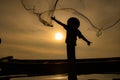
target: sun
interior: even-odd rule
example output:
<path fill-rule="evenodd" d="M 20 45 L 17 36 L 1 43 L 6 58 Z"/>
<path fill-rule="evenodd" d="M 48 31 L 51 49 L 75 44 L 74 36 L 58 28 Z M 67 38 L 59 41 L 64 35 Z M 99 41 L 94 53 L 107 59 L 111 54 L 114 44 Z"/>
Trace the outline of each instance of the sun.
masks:
<path fill-rule="evenodd" d="M 55 33 L 55 39 L 58 40 L 62 40 L 63 38 L 63 34 L 59 32 Z"/>

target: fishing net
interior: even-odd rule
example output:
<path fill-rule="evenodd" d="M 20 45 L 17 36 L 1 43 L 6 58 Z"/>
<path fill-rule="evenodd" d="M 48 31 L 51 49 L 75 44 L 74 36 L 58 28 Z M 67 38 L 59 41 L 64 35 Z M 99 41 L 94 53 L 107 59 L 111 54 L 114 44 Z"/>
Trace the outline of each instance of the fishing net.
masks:
<path fill-rule="evenodd" d="M 53 27 L 53 24 L 51 18 L 53 16 L 58 16 L 62 18 L 69 18 L 75 16 L 79 18 L 79 19 L 83 19 L 88 24 L 90 24 L 90 27 L 96 31 L 97 31 L 97 36 L 99 36 L 103 33 L 101 32 L 109 29 L 117 25 L 118 23 L 119 25 L 120 19 L 120 15 L 119 15 L 120 13 L 119 4 L 115 6 L 114 7 L 115 4 L 120 2 L 119 0 L 115 2 L 114 0 L 105 0 L 103 1 L 105 2 L 101 1 L 102 0 L 96 0 L 98 4 L 99 2 L 100 1 L 103 3 L 101 4 L 105 3 L 104 4 L 104 7 L 102 7 L 103 5 L 96 6 L 95 10 L 99 9 L 103 9 L 103 14 L 105 10 L 108 10 L 108 12 L 111 12 L 107 9 L 109 8 L 107 7 L 112 8 L 111 11 L 115 11 L 115 16 L 113 16 L 113 18 L 109 16 L 104 16 L 99 14 L 99 16 L 104 17 L 102 18 L 106 17 L 108 18 L 105 18 L 103 22 L 102 20 L 97 24 L 99 25 L 95 25 L 95 23 L 98 23 L 94 21 L 94 25 L 90 17 L 86 16 L 87 15 L 87 11 L 86 11 L 89 6 L 96 5 L 94 4 L 96 3 L 92 4 L 95 0 L 91 0 L 91 3 L 90 0 L 68 0 L 70 1 L 66 0 L 21 0 L 21 3 L 26 10 L 37 16 L 40 22 L 45 26 Z M 103 8 L 99 8 L 100 6 Z M 92 10 L 88 10 L 88 12 L 90 11 Z M 91 15 L 93 16 L 96 14 Z M 88 7 L 85 6 L 89 5 L 88 6 Z M 115 8 L 117 9 L 114 9 Z M 115 10 L 112 10 L 113 9 Z"/>

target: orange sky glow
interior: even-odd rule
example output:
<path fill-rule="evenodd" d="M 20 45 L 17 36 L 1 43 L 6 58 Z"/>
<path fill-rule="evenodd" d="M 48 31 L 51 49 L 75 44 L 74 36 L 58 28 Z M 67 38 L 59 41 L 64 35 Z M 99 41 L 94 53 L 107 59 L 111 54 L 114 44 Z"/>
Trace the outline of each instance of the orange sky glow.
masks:
<path fill-rule="evenodd" d="M 65 42 L 66 32 L 62 27 L 54 22 L 53 21 L 54 27 L 46 27 L 41 23 L 39 22 L 38 18 L 24 9 L 19 0 L 1 0 L 0 3 L 0 7 L 1 11 L 0 15 L 0 37 L 2 40 L 2 44 L 0 44 L 0 57 L 9 56 L 14 56 L 15 58 L 26 59 L 66 59 L 66 46 Z M 96 37 L 96 32 L 89 27 L 90 25 L 83 20 L 81 20 L 81 24 L 79 29 L 83 34 L 87 38 L 92 42 L 91 46 L 87 46 L 87 45 L 83 40 L 79 39 L 77 39 L 76 53 L 76 57 L 77 59 L 84 58 L 88 58 L 107 57 L 120 57 L 120 27 L 119 29 L 120 24 L 118 24 L 114 27 L 109 29 L 110 30 L 103 31 L 103 33 L 100 37 Z M 108 7 L 113 11 L 111 11 L 107 8 L 105 9 L 109 11 L 105 14 L 101 12 L 100 14 L 100 11 L 102 11 L 102 7 L 101 9 L 99 3 L 100 1 L 101 5 L 105 6 L 101 0 L 96 1 L 96 4 L 93 3 L 94 0 L 92 2 L 85 0 L 86 5 L 85 10 L 82 8 L 81 7 L 81 11 L 90 18 L 93 23 L 99 26 L 99 25 L 103 25 L 104 26 L 103 24 L 108 25 L 110 24 L 110 21 L 107 22 L 106 19 L 112 16 L 116 18 L 113 18 L 113 21 L 120 17 L 120 15 L 117 14 L 120 13 L 120 8 L 118 4 L 117 4 L 119 0 L 116 0 L 116 2 L 116 3 L 110 3 L 111 4 L 116 4 L 116 5 L 114 10 L 108 5 Z M 69 16 L 65 16 L 64 17 L 63 12 L 61 16 L 56 13 L 56 18 L 66 24 L 67 20 Z M 57 32 L 59 32 L 63 34 L 63 37 L 61 41 L 57 41 L 55 38 L 56 31 Z M 114 14 L 119 17 L 116 17 L 112 14 Z M 96 7 L 100 8 L 99 9 L 99 10 L 95 8 Z M 101 21 L 105 22 L 106 23 L 101 23 Z M 108 12 L 109 12 L 113 12 L 109 14 Z"/>

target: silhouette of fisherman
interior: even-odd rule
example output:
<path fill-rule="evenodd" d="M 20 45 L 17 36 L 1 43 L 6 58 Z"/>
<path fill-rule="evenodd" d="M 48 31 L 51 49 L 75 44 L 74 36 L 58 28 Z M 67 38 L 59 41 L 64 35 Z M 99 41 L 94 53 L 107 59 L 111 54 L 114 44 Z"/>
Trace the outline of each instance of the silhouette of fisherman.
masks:
<path fill-rule="evenodd" d="M 67 35 L 66 33 L 67 37 L 66 35 L 66 41 L 65 41 L 67 45 L 67 57 L 68 61 L 73 61 L 71 62 L 75 61 L 75 49 L 77 37 L 80 37 L 78 38 L 82 39 L 89 45 L 92 43 L 86 39 L 78 29 L 78 28 L 80 25 L 80 23 L 78 19 L 74 17 L 69 18 L 67 22 L 67 25 L 59 21 L 54 17 L 51 17 L 51 19 L 55 21 L 59 24 L 62 25 L 67 32 L 66 31 Z"/>
<path fill-rule="evenodd" d="M 73 17 L 69 18 L 67 22 L 67 25 L 59 21 L 54 17 L 52 17 L 50 18 L 59 24 L 62 25 L 67 32 L 66 31 L 67 35 L 66 33 L 67 37 L 66 35 L 66 41 L 65 41 L 67 45 L 67 58 L 69 62 L 73 62 L 73 64 L 72 68 L 69 73 L 68 78 L 68 80 L 77 80 L 77 76 L 75 68 L 75 59 L 76 61 L 75 54 L 75 49 L 77 37 L 80 37 L 78 38 L 83 39 L 89 46 L 91 43 L 91 42 L 85 38 L 82 34 L 78 29 L 79 25 L 80 27 L 80 22 L 77 18 Z"/>

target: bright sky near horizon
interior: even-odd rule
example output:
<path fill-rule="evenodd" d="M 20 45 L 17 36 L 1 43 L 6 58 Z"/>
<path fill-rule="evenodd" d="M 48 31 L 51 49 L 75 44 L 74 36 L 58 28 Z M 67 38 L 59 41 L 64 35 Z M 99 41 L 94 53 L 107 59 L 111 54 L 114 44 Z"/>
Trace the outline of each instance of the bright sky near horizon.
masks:
<path fill-rule="evenodd" d="M 66 33 L 64 29 L 60 26 L 54 22 L 52 23 L 56 26 L 52 27 L 45 27 L 39 22 L 37 17 L 31 13 L 25 10 L 21 4 L 20 0 L 0 0 L 0 11 L 1 9 L 0 16 L 0 38 L 2 39 L 2 43 L 0 45 L 0 58 L 6 56 L 13 56 L 16 58 L 23 59 L 66 59 L 66 49 L 65 38 Z M 89 58 L 108 57 L 120 57 L 120 23 L 116 25 L 116 26 L 105 31 L 103 31 L 103 33 L 100 37 L 96 37 L 96 32 L 93 31 L 88 29 L 88 27 L 84 28 L 88 24 L 81 24 L 80 30 L 86 37 L 86 38 L 92 42 L 91 46 L 87 46 L 87 45 L 83 40 L 79 39 L 77 41 L 76 52 L 76 56 L 78 59 L 83 58 Z M 89 17 L 93 22 L 94 24 L 98 25 L 99 22 L 101 25 L 108 25 L 110 24 L 109 20 L 107 23 L 106 18 L 113 19 L 114 22 L 117 18 L 120 18 L 120 0 L 83 0 L 85 9 L 82 9 L 83 13 Z M 58 32 L 63 34 L 63 37 L 59 34 L 57 34 L 63 38 L 60 40 L 56 40 L 54 35 Z M 109 5 L 109 4 L 113 6 L 111 7 L 109 6 L 105 9 L 103 10 L 108 10 L 108 12 L 102 11 L 105 5 Z M 61 21 L 63 20 L 59 15 L 55 17 Z M 117 15 L 116 19 L 111 17 L 115 15 Z M 102 20 L 106 23 L 100 23 L 100 21 Z M 98 7 L 101 5 L 103 7 Z M 62 12 L 62 16 L 64 16 L 63 14 Z M 66 24 L 66 21 L 62 21 L 65 22 Z"/>

